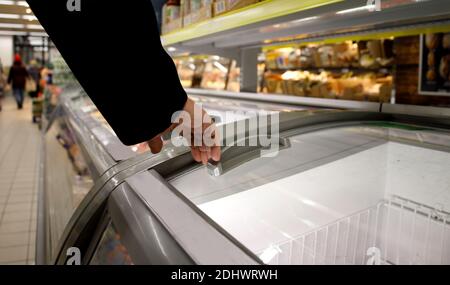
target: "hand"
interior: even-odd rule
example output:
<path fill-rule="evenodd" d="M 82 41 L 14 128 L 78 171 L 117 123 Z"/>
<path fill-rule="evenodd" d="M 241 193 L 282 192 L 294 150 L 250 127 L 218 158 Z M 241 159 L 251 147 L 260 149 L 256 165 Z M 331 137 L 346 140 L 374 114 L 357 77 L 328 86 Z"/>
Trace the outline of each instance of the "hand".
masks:
<path fill-rule="evenodd" d="M 193 141 L 191 141 L 191 152 L 193 157 L 195 161 L 200 162 L 206 165 L 209 159 L 213 159 L 215 161 L 219 161 L 221 156 L 221 152 L 220 147 L 218 141 L 218 136 L 215 136 L 214 144 L 211 146 L 205 143 L 203 139 L 201 145 L 194 145 Z M 190 116 L 191 120 L 191 138 L 194 138 L 195 134 L 201 135 L 202 139 L 206 130 L 210 128 L 214 123 L 204 123 L 198 127 L 194 125 L 194 116 L 195 102 L 188 98 L 183 109 Z M 172 124 L 170 127 L 147 142 L 149 146 L 152 153 L 159 153 L 163 147 L 162 136 L 170 132 L 180 124 Z M 212 122 L 205 110 L 202 109 L 202 117 L 207 117 L 205 118 L 210 119 L 206 121 Z M 214 135 L 218 133 L 215 130 Z"/>

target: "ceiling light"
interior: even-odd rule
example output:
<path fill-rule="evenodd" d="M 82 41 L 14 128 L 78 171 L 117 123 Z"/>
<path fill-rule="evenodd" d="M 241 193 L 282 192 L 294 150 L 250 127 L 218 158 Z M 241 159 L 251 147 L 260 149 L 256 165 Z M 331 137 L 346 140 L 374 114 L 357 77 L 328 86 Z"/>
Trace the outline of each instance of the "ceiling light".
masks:
<path fill-rule="evenodd" d="M 374 10 L 376 9 L 376 5 L 365 5 L 367 6 L 363 6 L 349 9 L 336 12 L 336 14 L 345 14 L 357 12 L 364 11 L 369 11 Z"/>
<path fill-rule="evenodd" d="M 0 13 L 0 18 L 7 19 L 19 19 L 20 17 L 20 15 L 14 14 L 4 14 Z"/>
<path fill-rule="evenodd" d="M 31 14 L 31 12 L 32 12 L 30 8 L 27 8 L 26 11 L 27 14 Z"/>
<path fill-rule="evenodd" d="M 28 34 L 26 32 L 12 31 L 0 31 L 0 35 L 8 36 L 11 35 L 24 35 Z"/>
<path fill-rule="evenodd" d="M 17 1 L 5 0 L 1 0 L 0 3 L 0 5 L 17 5 L 27 7 L 29 7 L 28 3 L 25 1 Z"/>
<path fill-rule="evenodd" d="M 4 0 L 0 1 L 0 5 L 15 5 L 17 4 L 13 1 L 2 1 Z"/>
<path fill-rule="evenodd" d="M 44 28 L 40 25 L 37 25 L 29 24 L 25 26 L 29 29 L 37 29 L 41 30 Z"/>
<path fill-rule="evenodd" d="M 25 28 L 25 25 L 21 24 L 4 23 L 0 23 L 0 28 L 16 28 L 18 29 Z"/>
<path fill-rule="evenodd" d="M 32 36 L 43 37 L 48 37 L 48 35 L 44 32 L 31 32 L 28 34 Z"/>
<path fill-rule="evenodd" d="M 33 21 L 33 20 L 37 20 L 36 16 L 32 15 L 23 15 L 22 18 L 26 20 Z"/>
<path fill-rule="evenodd" d="M 17 4 L 18 5 L 26 7 L 29 7 L 28 3 L 25 1 L 18 1 Z"/>
<path fill-rule="evenodd" d="M 174 47 L 168 47 L 168 51 L 171 52 L 175 52 L 177 49 Z"/>

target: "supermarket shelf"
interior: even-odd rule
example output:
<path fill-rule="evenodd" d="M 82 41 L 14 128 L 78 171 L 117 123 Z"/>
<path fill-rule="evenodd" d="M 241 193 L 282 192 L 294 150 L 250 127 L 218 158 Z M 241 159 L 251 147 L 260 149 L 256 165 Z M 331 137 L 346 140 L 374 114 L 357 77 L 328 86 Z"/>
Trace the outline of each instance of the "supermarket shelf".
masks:
<path fill-rule="evenodd" d="M 255 48 L 289 42 L 318 42 L 342 40 L 349 38 L 361 39 L 368 34 L 372 37 L 385 37 L 418 34 L 426 32 L 446 31 L 450 30 L 450 6 L 446 0 L 404 1 L 400 4 L 396 1 L 385 0 L 381 2 L 387 7 L 382 7 L 381 11 L 372 11 L 367 8 L 367 0 L 333 1 L 307 1 L 273 0 L 220 17 L 171 33 L 162 37 L 164 45 L 176 47 L 178 52 L 215 52 L 219 54 L 232 51 L 238 54 L 240 49 Z M 290 5 L 301 5 L 289 12 L 278 10 Z M 276 10 L 271 9 L 281 3 L 287 3 Z M 266 14 L 263 18 L 258 18 L 257 14 Z M 344 12 L 352 9 L 357 11 L 351 12 Z"/>
<path fill-rule="evenodd" d="M 376 72 L 380 73 L 387 74 L 392 72 L 393 66 L 388 66 L 376 68 L 372 68 L 354 67 L 348 66 L 350 67 L 325 67 L 303 68 L 282 68 L 272 69 L 268 68 L 268 71 L 271 71 L 277 73 L 283 73 L 287 71 L 296 71 L 300 70 L 302 71 L 319 72 L 326 71 L 338 73 L 345 73 L 352 72 L 359 73 Z"/>
<path fill-rule="evenodd" d="M 303 1 L 293 0 L 266 0 L 266 1 L 228 13 L 224 15 L 213 18 L 213 19 L 196 24 L 190 26 L 173 32 L 161 37 L 164 45 L 169 45 L 225 31 L 275 18 L 281 17 L 301 11 L 318 7 L 324 5 L 344 1 L 342 0 L 307 0 Z"/>

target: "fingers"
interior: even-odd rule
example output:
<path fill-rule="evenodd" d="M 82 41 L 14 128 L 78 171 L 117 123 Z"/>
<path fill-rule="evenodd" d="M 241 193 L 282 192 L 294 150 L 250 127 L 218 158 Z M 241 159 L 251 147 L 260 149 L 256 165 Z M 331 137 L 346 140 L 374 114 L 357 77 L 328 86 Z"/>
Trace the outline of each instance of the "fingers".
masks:
<path fill-rule="evenodd" d="M 210 159 L 214 160 L 215 161 L 219 161 L 221 156 L 221 151 L 220 146 L 208 147 L 196 147 L 192 146 L 191 149 L 191 153 L 193 157 L 196 162 L 200 162 L 205 165 L 207 164 Z"/>
<path fill-rule="evenodd" d="M 159 136 L 157 136 L 151 140 L 147 142 L 150 149 L 153 154 L 159 153 L 161 150 L 163 146 L 163 144 L 161 136 L 157 135 Z"/>
<path fill-rule="evenodd" d="M 206 165 L 210 159 L 215 161 L 219 161 L 221 157 L 221 150 L 219 140 L 219 138 L 215 124 L 208 115 L 205 110 L 200 108 L 200 112 L 202 115 L 201 121 L 199 122 L 195 120 L 195 112 L 199 107 L 192 100 L 188 99 L 183 110 L 186 111 L 191 119 L 184 122 L 184 119 L 177 123 L 173 124 L 163 132 L 154 138 L 147 142 L 152 153 L 159 153 L 163 147 L 162 136 L 172 132 L 175 128 L 181 124 L 189 124 L 186 129 L 183 129 L 183 136 L 185 135 L 185 131 L 191 133 L 186 135 L 187 140 L 191 142 L 191 152 L 193 159 Z M 187 135 L 190 135 L 188 139 Z"/>
<path fill-rule="evenodd" d="M 202 151 L 200 152 L 201 154 L 201 160 L 204 165 L 206 165 L 208 161 L 209 157 L 208 159 L 208 152 L 206 151 Z"/>
<path fill-rule="evenodd" d="M 201 154 L 199 149 L 195 147 L 192 147 L 191 149 L 191 153 L 193 157 L 196 162 L 202 162 Z"/>
<path fill-rule="evenodd" d="M 220 161 L 221 157 L 221 150 L 220 146 L 216 145 L 211 148 L 211 158 L 215 161 Z"/>

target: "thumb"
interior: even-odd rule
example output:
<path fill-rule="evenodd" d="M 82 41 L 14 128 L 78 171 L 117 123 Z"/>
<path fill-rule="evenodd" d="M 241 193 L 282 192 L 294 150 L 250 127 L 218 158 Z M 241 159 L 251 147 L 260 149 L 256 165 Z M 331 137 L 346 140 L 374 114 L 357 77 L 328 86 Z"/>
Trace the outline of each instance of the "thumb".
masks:
<path fill-rule="evenodd" d="M 163 144 L 162 139 L 160 135 L 157 136 L 147 142 L 150 149 L 153 154 L 159 153 L 161 150 L 163 146 Z"/>

